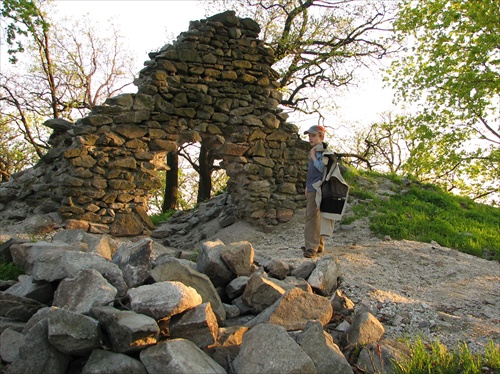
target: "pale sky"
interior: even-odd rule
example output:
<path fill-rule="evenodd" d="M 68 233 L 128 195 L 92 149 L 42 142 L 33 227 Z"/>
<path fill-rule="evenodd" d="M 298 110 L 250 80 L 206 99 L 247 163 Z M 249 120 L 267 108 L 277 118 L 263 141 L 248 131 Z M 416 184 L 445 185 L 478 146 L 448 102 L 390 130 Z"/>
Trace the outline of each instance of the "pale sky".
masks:
<path fill-rule="evenodd" d="M 129 49 L 134 53 L 137 64 L 137 74 L 143 66 L 144 61 L 149 60 L 147 53 L 161 48 L 167 41 L 177 37 L 182 31 L 187 31 L 190 21 L 206 18 L 205 11 L 197 0 L 158 0 L 154 1 L 144 0 L 56 0 L 55 5 L 58 12 L 62 16 L 77 17 L 86 13 L 94 20 L 101 22 L 105 25 L 107 20 L 112 18 L 119 27 L 122 36 L 127 40 Z M 391 91 L 382 89 L 382 78 L 379 74 L 366 73 L 363 80 L 358 87 L 353 87 L 343 97 L 336 99 L 341 109 L 329 118 L 326 125 L 337 130 L 344 130 L 348 131 L 356 124 L 367 125 L 380 119 L 379 114 L 392 109 L 391 98 Z M 314 117 L 305 120 L 289 119 L 303 130 L 316 123 Z"/>

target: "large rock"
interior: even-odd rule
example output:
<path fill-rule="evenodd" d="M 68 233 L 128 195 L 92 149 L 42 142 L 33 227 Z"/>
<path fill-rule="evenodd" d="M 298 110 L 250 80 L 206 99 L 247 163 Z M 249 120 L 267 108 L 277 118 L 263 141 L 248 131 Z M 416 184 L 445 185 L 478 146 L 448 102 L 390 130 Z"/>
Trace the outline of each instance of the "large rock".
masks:
<path fill-rule="evenodd" d="M 270 279 L 255 272 L 250 278 L 242 295 L 242 300 L 244 304 L 253 309 L 260 312 L 270 306 L 284 294 L 285 290 L 279 286 Z"/>
<path fill-rule="evenodd" d="M 25 336 L 21 333 L 10 328 L 6 328 L 0 335 L 0 356 L 2 361 L 9 363 L 15 360 L 18 356 L 20 347 L 25 343 Z"/>
<path fill-rule="evenodd" d="M 248 327 L 240 326 L 234 326 L 225 328 L 223 327 L 219 329 L 219 336 L 216 345 L 212 349 L 211 357 L 219 363 L 226 371 L 231 372 L 232 363 L 239 353 L 245 332 L 248 331 Z"/>
<path fill-rule="evenodd" d="M 74 278 L 68 278 L 61 281 L 54 295 L 54 306 L 56 306 L 80 313 L 88 313 L 94 307 L 108 305 L 114 302 L 117 291 L 96 269 L 81 270 Z"/>
<path fill-rule="evenodd" d="M 197 270 L 207 275 L 213 283 L 215 287 L 225 287 L 231 280 L 235 278 L 235 275 L 222 258 L 221 253 L 225 246 L 223 242 L 219 240 L 209 242 L 205 242 L 201 245 L 201 249 L 197 259 Z"/>
<path fill-rule="evenodd" d="M 38 310 L 45 307 L 45 305 L 37 301 L 27 298 L 10 294 L 5 292 L 0 292 L 0 315 L 7 318 L 25 322 L 29 320 Z"/>
<path fill-rule="evenodd" d="M 202 298 L 202 302 L 210 302 L 213 310 L 219 320 L 224 320 L 226 317 L 226 313 L 223 304 L 219 295 L 209 278 L 204 274 L 197 271 L 179 260 L 172 257 L 165 257 L 151 271 L 151 275 L 156 282 L 169 281 L 177 281 L 195 289 L 199 293 Z"/>
<path fill-rule="evenodd" d="M 144 366 L 140 361 L 121 353 L 117 353 L 100 349 L 94 349 L 82 370 L 82 374 L 104 374 L 102 373 L 111 374 L 148 374 Z"/>
<path fill-rule="evenodd" d="M 102 334 L 97 320 L 84 315 L 66 310 L 53 307 L 48 314 L 48 336 L 49 342 L 61 352 L 70 355 L 84 356 L 89 354 L 94 348 L 100 348 L 103 342 Z"/>
<path fill-rule="evenodd" d="M 224 368 L 194 344 L 188 340 L 182 339 L 172 339 L 163 341 L 154 346 L 147 348 L 140 353 L 140 358 L 147 370 L 148 374 L 154 374 L 175 373 L 179 374 L 186 373 L 213 374 L 226 374 Z"/>
<path fill-rule="evenodd" d="M 152 345 L 156 344 L 159 338 L 160 330 L 158 325 L 154 319 L 143 314 L 139 314 L 132 311 L 121 310 L 108 306 L 96 307 L 91 309 L 90 314 L 99 321 L 107 337 L 113 351 L 121 353 L 126 353 L 138 351 Z"/>
<path fill-rule="evenodd" d="M 312 360 L 306 353 L 289 335 L 283 327 L 272 324 L 260 324 L 247 331 L 243 336 L 243 342 L 238 355 L 233 362 L 234 370 L 236 374 L 275 373 L 285 374 L 289 373 L 316 374 L 316 369 Z"/>
<path fill-rule="evenodd" d="M 127 286 L 122 273 L 118 266 L 98 254 L 92 253 L 87 253 L 76 250 L 68 244 L 63 244 L 72 248 L 72 250 L 65 250 L 69 248 L 59 246 L 52 248 L 47 245 L 41 248 L 37 246 L 30 248 L 30 262 L 32 265 L 31 273 L 35 281 L 44 281 L 51 282 L 74 276 L 81 270 L 90 269 L 96 270 L 104 276 L 117 290 L 120 296 L 124 295 L 127 289 Z"/>
<path fill-rule="evenodd" d="M 146 238 L 135 243 L 129 244 L 128 243 L 121 245 L 113 256 L 112 260 L 121 270 L 124 278 L 127 284 L 128 288 L 136 287 L 144 284 L 149 275 L 151 269 L 152 239 Z"/>
<path fill-rule="evenodd" d="M 365 345 L 360 353 L 356 364 L 360 369 L 370 373 L 391 374 L 396 372 L 394 365 L 397 362 L 402 362 L 409 358 L 409 354 L 408 347 L 403 343 L 396 341 L 383 339 L 379 342 Z"/>
<path fill-rule="evenodd" d="M 266 323 L 278 325 L 283 327 L 287 330 L 303 330 L 309 320 L 318 320 L 324 326 L 332 319 L 333 311 L 331 304 L 327 298 L 318 295 L 305 292 L 297 288 L 286 292 L 286 293 L 272 305 L 262 312 L 247 324 L 249 326 L 254 326 L 260 323 Z"/>
<path fill-rule="evenodd" d="M 25 343 L 19 349 L 18 355 L 5 371 L 6 374 L 44 374 L 48 373 L 55 374 L 65 374 L 70 360 L 70 356 L 64 354 L 54 347 L 48 340 L 48 323 L 45 318 L 34 325 L 27 333 L 25 337 Z"/>
<path fill-rule="evenodd" d="M 216 342 L 218 335 L 218 325 L 216 317 L 211 307 L 210 303 L 203 303 L 184 312 L 181 316 L 177 318 L 174 315 L 170 327 L 170 338 L 181 338 L 190 340 L 202 349 L 212 345 Z"/>
<path fill-rule="evenodd" d="M 347 345 L 362 345 L 374 343 L 380 340 L 385 331 L 384 327 L 370 312 L 366 312 L 356 313 L 350 327 L 346 334 L 345 339 Z"/>
<path fill-rule="evenodd" d="M 52 283 L 43 281 L 35 282 L 34 281 L 32 276 L 25 275 L 21 275 L 18 282 L 5 290 L 6 293 L 27 298 L 35 300 L 41 303 L 47 303 L 53 299 L 55 289 Z"/>
<path fill-rule="evenodd" d="M 187 286 L 182 283 L 173 281 L 165 281 L 149 285 L 146 285 L 130 289 L 127 294 L 130 300 L 130 305 L 131 309 L 138 313 L 144 314 L 156 319 L 168 318 L 176 314 L 181 313 L 186 310 L 194 307 L 202 303 L 202 299 L 195 289 Z"/>
<path fill-rule="evenodd" d="M 303 350 L 307 353 L 314 363 L 318 374 L 352 374 L 353 372 L 352 368 L 344 355 L 339 348 L 334 342 L 332 337 L 323 330 L 323 326 L 317 321 L 310 321 L 306 324 L 306 328 L 296 338 L 297 342 Z"/>
<path fill-rule="evenodd" d="M 337 260 L 330 256 L 324 256 L 318 260 L 314 269 L 307 279 L 312 288 L 318 293 L 322 295 L 331 295 L 333 291 L 337 288 L 338 279 L 341 275 L 340 265 Z"/>
<path fill-rule="evenodd" d="M 247 276 L 251 274 L 254 257 L 254 249 L 251 243 L 247 241 L 243 241 L 241 242 L 236 242 L 232 243 L 225 247 L 221 251 L 221 257 L 233 272 L 235 274 L 238 276 Z"/>

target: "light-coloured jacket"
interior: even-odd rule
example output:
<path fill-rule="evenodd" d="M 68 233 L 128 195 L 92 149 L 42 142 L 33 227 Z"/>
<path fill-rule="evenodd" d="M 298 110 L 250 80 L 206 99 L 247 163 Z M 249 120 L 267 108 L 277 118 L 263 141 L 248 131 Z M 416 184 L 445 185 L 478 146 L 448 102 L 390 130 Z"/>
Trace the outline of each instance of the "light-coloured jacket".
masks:
<path fill-rule="evenodd" d="M 349 186 L 345 181 L 341 174 L 337 157 L 333 152 L 327 151 L 323 153 L 323 163 L 325 166 L 322 179 L 312 185 L 316 190 L 316 202 L 321 214 L 321 225 L 320 234 L 326 236 L 332 236 L 335 221 L 340 221 L 345 211 L 349 190 Z"/>

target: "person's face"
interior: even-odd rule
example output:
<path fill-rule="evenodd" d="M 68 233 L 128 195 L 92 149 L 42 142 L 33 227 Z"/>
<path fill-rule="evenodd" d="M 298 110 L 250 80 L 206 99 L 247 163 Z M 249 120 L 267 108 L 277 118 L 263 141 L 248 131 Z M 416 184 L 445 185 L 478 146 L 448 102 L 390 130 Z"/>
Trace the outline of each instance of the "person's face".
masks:
<path fill-rule="evenodd" d="M 313 147 L 317 145 L 323 141 L 323 134 L 317 133 L 309 133 L 308 136 L 310 145 Z"/>

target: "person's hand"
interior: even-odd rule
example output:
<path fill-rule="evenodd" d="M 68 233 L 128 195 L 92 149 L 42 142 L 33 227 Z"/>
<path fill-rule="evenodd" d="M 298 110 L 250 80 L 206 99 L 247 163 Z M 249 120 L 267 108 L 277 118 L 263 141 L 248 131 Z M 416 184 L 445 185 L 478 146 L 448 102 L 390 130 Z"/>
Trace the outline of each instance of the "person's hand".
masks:
<path fill-rule="evenodd" d="M 310 151 L 310 157 L 314 160 L 316 160 L 316 149 L 314 146 Z"/>

